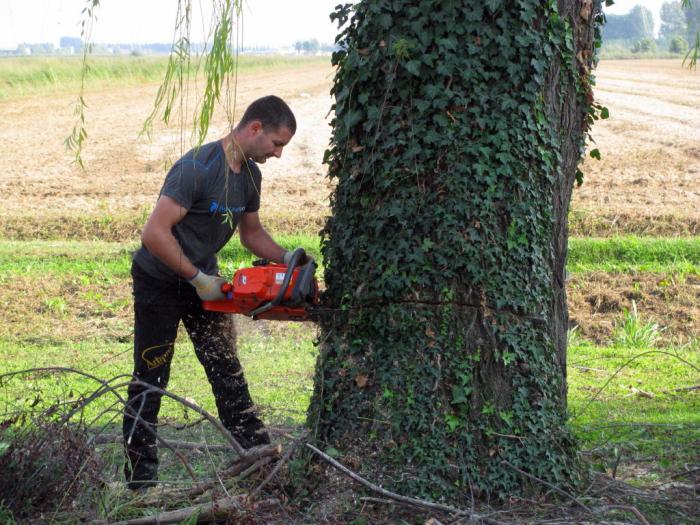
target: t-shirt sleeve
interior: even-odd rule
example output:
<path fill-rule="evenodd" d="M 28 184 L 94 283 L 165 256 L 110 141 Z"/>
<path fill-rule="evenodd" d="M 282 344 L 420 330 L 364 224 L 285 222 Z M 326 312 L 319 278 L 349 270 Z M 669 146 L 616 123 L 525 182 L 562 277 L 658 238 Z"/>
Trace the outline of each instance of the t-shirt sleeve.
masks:
<path fill-rule="evenodd" d="M 249 191 L 248 192 L 249 197 L 246 206 L 245 211 L 246 213 L 259 211 L 260 206 L 261 184 L 261 172 L 254 162 L 250 161 L 248 165 L 250 169 L 246 176 L 249 177 L 248 184 Z"/>
<path fill-rule="evenodd" d="M 191 209 L 195 201 L 198 187 L 203 183 L 200 171 L 196 169 L 196 163 L 189 159 L 183 159 L 174 164 L 166 176 L 160 195 L 169 197 L 186 209 Z"/>

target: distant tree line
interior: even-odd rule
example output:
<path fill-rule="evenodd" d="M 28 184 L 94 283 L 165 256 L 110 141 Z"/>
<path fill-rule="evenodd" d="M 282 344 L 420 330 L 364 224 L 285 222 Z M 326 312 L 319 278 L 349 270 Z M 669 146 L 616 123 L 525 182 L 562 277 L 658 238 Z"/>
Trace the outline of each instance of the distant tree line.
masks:
<path fill-rule="evenodd" d="M 0 54 L 23 55 L 49 55 L 60 54 L 65 55 L 82 53 L 84 44 L 81 38 L 65 36 L 60 38 L 58 48 L 52 43 L 20 43 L 14 51 L 7 51 Z M 93 45 L 92 52 L 96 54 L 117 54 L 138 56 L 143 55 L 166 55 L 171 52 L 172 44 L 167 43 L 128 44 L 124 43 L 102 43 Z M 297 53 L 311 55 L 320 52 L 332 52 L 336 48 L 331 45 L 321 43 L 315 39 L 296 42 L 293 46 Z M 265 46 L 257 46 L 253 47 L 243 47 L 240 52 L 247 53 L 261 53 L 274 52 L 276 48 Z M 193 54 L 206 52 L 205 44 L 201 43 L 192 43 L 190 49 Z"/>
<path fill-rule="evenodd" d="M 663 4 L 660 11 L 660 28 L 658 39 L 654 39 L 654 17 L 651 11 L 644 6 L 636 5 L 626 15 L 606 15 L 607 22 L 603 28 L 603 46 L 615 41 L 622 42 L 633 52 L 655 52 L 658 46 L 675 53 L 685 53 L 688 49 L 688 42 L 694 42 L 700 26 L 700 0 L 692 2 L 690 6 L 683 8 L 680 1 L 670 1 Z"/>
<path fill-rule="evenodd" d="M 321 52 L 331 52 L 335 50 L 335 46 L 327 44 L 321 43 L 316 39 L 303 40 L 299 40 L 294 43 L 294 49 L 300 54 L 308 54 L 312 55 Z"/>

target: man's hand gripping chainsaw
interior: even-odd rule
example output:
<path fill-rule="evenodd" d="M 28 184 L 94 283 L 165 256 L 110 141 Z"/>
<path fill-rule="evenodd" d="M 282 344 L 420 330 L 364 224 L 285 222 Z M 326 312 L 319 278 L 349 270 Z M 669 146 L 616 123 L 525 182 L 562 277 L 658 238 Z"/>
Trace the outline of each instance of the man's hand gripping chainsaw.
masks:
<path fill-rule="evenodd" d="M 225 300 L 203 301 L 204 310 L 244 314 L 255 319 L 302 321 L 310 320 L 319 303 L 319 294 L 318 283 L 314 275 L 317 266 L 314 260 L 307 256 L 301 247 L 293 252 L 288 265 L 270 263 L 266 260 L 254 261 L 253 267 L 241 269 L 236 272 L 231 282 L 224 283 L 220 289 L 226 296 Z M 306 263 L 300 266 L 299 262 L 306 259 Z"/>

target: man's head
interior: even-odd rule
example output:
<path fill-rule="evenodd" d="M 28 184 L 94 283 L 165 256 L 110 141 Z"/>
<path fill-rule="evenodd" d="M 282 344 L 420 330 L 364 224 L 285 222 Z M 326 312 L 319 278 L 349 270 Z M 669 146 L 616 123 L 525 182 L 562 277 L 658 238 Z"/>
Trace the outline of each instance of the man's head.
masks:
<path fill-rule="evenodd" d="M 255 100 L 247 109 L 234 131 L 239 144 L 248 158 L 252 158 L 255 162 L 264 163 L 270 156 L 280 157 L 283 149 L 292 138 L 296 130 L 296 120 L 290 108 L 281 98 L 271 95 Z"/>

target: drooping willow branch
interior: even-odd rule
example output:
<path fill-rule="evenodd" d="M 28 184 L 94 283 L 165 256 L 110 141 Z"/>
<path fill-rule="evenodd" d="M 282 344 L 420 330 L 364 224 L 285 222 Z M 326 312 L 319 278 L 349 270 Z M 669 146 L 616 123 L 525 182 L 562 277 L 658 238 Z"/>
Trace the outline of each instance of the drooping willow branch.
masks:
<path fill-rule="evenodd" d="M 85 112 L 87 105 L 84 98 L 85 82 L 89 69 L 89 65 L 87 59 L 88 55 L 92 50 L 92 32 L 94 24 L 97 19 L 95 10 L 99 5 L 99 0 L 88 0 L 87 5 L 83 10 L 84 19 L 81 22 L 81 37 L 84 40 L 80 88 L 78 98 L 75 104 L 74 111 L 76 122 L 70 135 L 64 141 L 66 148 L 74 154 L 74 162 L 78 164 L 81 168 L 84 168 L 82 153 L 83 146 L 87 138 L 87 132 Z"/>
<path fill-rule="evenodd" d="M 213 13 L 211 20 L 212 27 L 203 44 L 202 60 L 198 57 L 193 62 L 191 33 L 192 19 L 192 0 L 178 0 L 178 6 L 173 41 L 164 78 L 157 92 L 152 111 L 145 120 L 140 135 L 151 136 L 154 122 L 159 119 L 166 124 L 170 123 L 175 110 L 179 105 L 181 118 L 180 127 L 183 132 L 187 123 L 186 119 L 188 92 L 193 72 L 195 86 L 198 71 L 202 62 L 205 83 L 202 95 L 196 106 L 193 118 L 193 139 L 197 147 L 205 141 L 216 105 L 221 101 L 225 104 L 228 117 L 232 122 L 235 108 L 235 87 L 237 83 L 238 53 L 242 43 L 240 28 L 242 24 L 242 0 L 212 0 Z M 82 152 L 88 136 L 85 111 L 87 106 L 84 96 L 85 83 L 89 71 L 88 56 L 92 51 L 92 30 L 97 19 L 96 10 L 101 0 L 87 0 L 87 5 L 84 9 L 81 34 L 84 42 L 80 89 L 74 112 L 76 117 L 76 122 L 70 135 L 64 142 L 67 149 L 73 153 L 75 162 L 84 169 Z M 233 104 L 231 98 L 230 81 L 232 76 L 234 85 Z M 207 47 L 211 38 L 211 48 Z"/>

